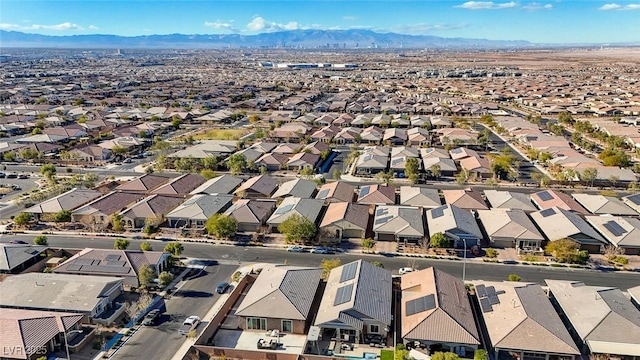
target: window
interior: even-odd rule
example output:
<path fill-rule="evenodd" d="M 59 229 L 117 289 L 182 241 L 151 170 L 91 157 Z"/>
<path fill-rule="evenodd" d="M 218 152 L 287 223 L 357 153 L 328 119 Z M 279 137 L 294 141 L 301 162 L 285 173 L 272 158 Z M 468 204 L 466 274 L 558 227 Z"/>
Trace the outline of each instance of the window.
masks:
<path fill-rule="evenodd" d="M 249 317 L 246 319 L 247 323 L 247 329 L 254 330 L 265 330 L 267 329 L 266 320 L 265 318 L 259 318 Z"/>
<path fill-rule="evenodd" d="M 291 320 L 282 320 L 282 326 L 281 328 L 282 332 L 289 332 L 289 333 L 293 332 L 292 327 L 293 325 Z"/>
<path fill-rule="evenodd" d="M 370 325 L 369 326 L 369 332 L 372 333 L 379 333 L 379 326 L 377 325 L 372 324 Z"/>

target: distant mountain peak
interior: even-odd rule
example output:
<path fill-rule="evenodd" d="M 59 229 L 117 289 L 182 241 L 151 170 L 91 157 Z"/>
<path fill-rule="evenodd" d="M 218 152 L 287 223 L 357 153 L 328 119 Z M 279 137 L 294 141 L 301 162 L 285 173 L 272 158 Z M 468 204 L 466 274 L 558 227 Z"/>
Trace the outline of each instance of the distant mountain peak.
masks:
<path fill-rule="evenodd" d="M 380 33 L 365 29 L 335 30 L 300 29 L 295 30 L 255 34 L 257 35 L 227 34 L 178 34 L 131 36 L 123 36 L 102 34 L 55 36 L 0 30 L 0 47 L 35 47 L 100 48 L 257 48 L 327 48 L 331 49 L 380 48 L 488 48 L 525 47 L 532 45 L 528 41 L 515 41 L 454 38 L 446 38 L 427 35 L 410 35 L 394 33 Z"/>

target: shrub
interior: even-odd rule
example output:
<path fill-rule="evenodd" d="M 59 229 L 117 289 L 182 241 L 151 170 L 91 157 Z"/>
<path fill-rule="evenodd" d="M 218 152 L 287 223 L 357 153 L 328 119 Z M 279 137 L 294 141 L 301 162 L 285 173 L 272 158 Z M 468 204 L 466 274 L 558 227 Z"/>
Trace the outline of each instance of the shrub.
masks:
<path fill-rule="evenodd" d="M 508 280 L 511 281 L 519 282 L 521 279 L 521 277 L 519 275 L 515 274 L 509 274 L 508 276 Z"/>
<path fill-rule="evenodd" d="M 101 350 L 102 346 L 102 345 L 100 340 L 94 340 L 92 344 L 92 349 L 97 350 Z"/>
<path fill-rule="evenodd" d="M 492 248 L 490 248 L 485 250 L 485 255 L 489 258 L 496 258 L 498 253 L 496 252 L 498 251 Z"/>
<path fill-rule="evenodd" d="M 241 276 L 241 272 L 237 271 L 231 276 L 232 283 L 233 282 L 239 282 Z"/>
<path fill-rule="evenodd" d="M 451 242 L 443 233 L 439 232 L 434 234 L 433 234 L 430 239 L 430 245 L 431 247 L 442 248 L 446 248 L 451 247 Z"/>

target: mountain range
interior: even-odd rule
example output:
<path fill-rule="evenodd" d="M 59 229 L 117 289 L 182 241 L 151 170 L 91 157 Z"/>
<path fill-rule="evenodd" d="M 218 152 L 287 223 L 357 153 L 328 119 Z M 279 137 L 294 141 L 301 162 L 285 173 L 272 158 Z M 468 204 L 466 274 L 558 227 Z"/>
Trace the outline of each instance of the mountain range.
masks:
<path fill-rule="evenodd" d="M 230 48 L 271 48 L 276 47 L 299 48 L 345 48 L 349 49 L 360 48 L 433 48 L 437 49 L 450 48 L 494 48 L 527 47 L 532 46 L 531 42 L 520 40 L 515 41 L 457 38 L 446 38 L 427 35 L 409 35 L 394 33 L 380 33 L 368 30 L 358 29 L 354 30 L 298 30 L 264 33 L 253 35 L 229 34 L 194 35 L 178 34 L 134 36 L 102 35 L 98 34 L 84 35 L 55 36 L 0 30 L 0 47 L 73 48 Z"/>

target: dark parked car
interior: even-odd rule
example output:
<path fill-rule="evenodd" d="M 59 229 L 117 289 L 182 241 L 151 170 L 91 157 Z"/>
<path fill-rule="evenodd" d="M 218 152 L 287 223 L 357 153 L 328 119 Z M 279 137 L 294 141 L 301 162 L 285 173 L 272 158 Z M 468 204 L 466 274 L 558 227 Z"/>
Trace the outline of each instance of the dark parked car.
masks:
<path fill-rule="evenodd" d="M 10 244 L 28 244 L 27 242 L 20 240 L 15 239 L 10 241 Z"/>
<path fill-rule="evenodd" d="M 227 290 L 229 287 L 229 283 L 225 282 L 222 282 L 218 284 L 216 288 L 216 292 L 219 294 L 224 294 Z"/>
<path fill-rule="evenodd" d="M 161 314 L 159 309 L 154 309 L 149 312 L 144 318 L 142 323 L 143 325 L 148 326 L 155 325 L 156 321 L 157 321 Z"/>
<path fill-rule="evenodd" d="M 6 175 L 6 178 L 17 178 L 17 174 L 13 173 L 10 173 Z"/>
<path fill-rule="evenodd" d="M 18 177 L 20 179 L 28 179 L 29 177 L 29 175 L 27 174 L 19 174 Z"/>

